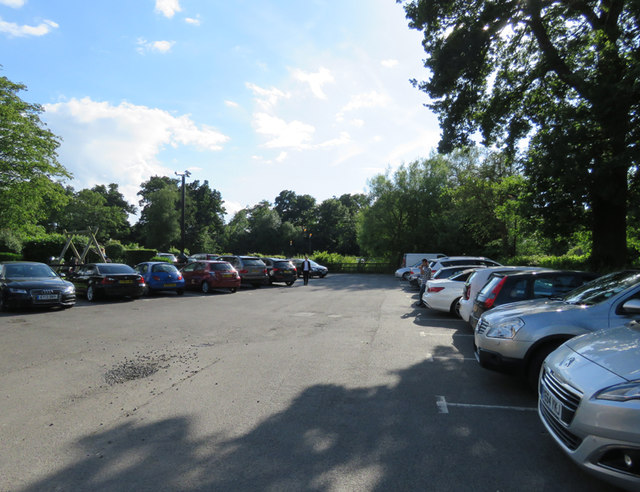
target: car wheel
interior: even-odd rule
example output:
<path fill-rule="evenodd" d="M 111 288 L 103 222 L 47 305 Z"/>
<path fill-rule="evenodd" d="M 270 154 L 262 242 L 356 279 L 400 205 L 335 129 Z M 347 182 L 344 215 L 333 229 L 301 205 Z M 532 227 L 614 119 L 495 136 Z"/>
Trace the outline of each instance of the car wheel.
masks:
<path fill-rule="evenodd" d="M 207 294 L 210 292 L 210 288 L 208 282 L 204 281 L 201 285 L 201 292 L 205 294 Z"/>
<path fill-rule="evenodd" d="M 545 345 L 539 348 L 531 357 L 525 374 L 529 387 L 533 390 L 537 392 L 539 374 L 543 363 L 547 356 L 557 348 L 562 342 L 558 343 L 553 343 Z"/>
<path fill-rule="evenodd" d="M 184 289 L 179 289 L 176 291 L 177 295 L 179 295 L 180 296 L 184 294 Z"/>
<path fill-rule="evenodd" d="M 229 289 L 231 293 L 235 293 L 237 292 L 237 288 L 235 287 L 233 287 Z"/>
<path fill-rule="evenodd" d="M 409 277 L 409 272 L 404 272 L 402 275 L 402 280 L 407 281 L 408 281 Z"/>
<path fill-rule="evenodd" d="M 460 299 L 462 298 L 458 297 L 460 298 L 455 299 L 451 305 L 450 309 L 450 313 L 453 315 L 458 316 L 456 317 L 461 318 L 460 311 Z"/>
<path fill-rule="evenodd" d="M 2 296 L 0 293 L 0 312 L 3 312 L 7 310 L 7 306 L 4 300 L 3 294 Z"/>
<path fill-rule="evenodd" d="M 97 297 L 93 286 L 91 285 L 90 284 L 87 288 L 86 295 L 87 300 L 90 302 L 95 302 Z"/>
<path fill-rule="evenodd" d="M 292 286 L 294 282 L 295 281 L 287 281 L 286 284 L 288 286 Z"/>

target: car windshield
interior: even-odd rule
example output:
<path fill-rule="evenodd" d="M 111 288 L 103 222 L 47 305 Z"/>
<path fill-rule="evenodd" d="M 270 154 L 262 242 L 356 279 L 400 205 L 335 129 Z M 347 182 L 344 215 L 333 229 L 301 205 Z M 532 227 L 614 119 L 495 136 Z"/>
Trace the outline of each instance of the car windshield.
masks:
<path fill-rule="evenodd" d="M 152 272 L 156 272 L 173 273 L 177 272 L 177 270 L 175 266 L 168 264 L 157 264 L 152 266 Z"/>
<path fill-rule="evenodd" d="M 245 258 L 244 257 L 243 262 L 245 266 L 265 266 L 264 262 L 259 259 Z"/>
<path fill-rule="evenodd" d="M 233 269 L 232 265 L 230 263 L 224 262 L 226 263 L 212 263 L 210 264 L 210 268 L 211 270 L 222 271 L 229 271 Z"/>
<path fill-rule="evenodd" d="M 107 264 L 103 265 L 99 265 L 97 266 L 99 274 L 136 274 L 135 270 L 129 266 L 124 264 Z"/>
<path fill-rule="evenodd" d="M 562 299 L 569 304 L 576 304 L 593 305 L 605 301 L 611 297 L 627 289 L 640 283 L 640 271 L 623 271 L 609 274 L 587 283 L 573 290 Z"/>
<path fill-rule="evenodd" d="M 282 261 L 278 262 L 274 262 L 274 267 L 281 268 L 279 269 L 288 268 L 292 268 L 293 266 L 290 262 L 286 261 Z"/>
<path fill-rule="evenodd" d="M 38 278 L 57 277 L 56 273 L 48 266 L 43 264 L 11 264 L 5 266 L 5 277 L 10 278 L 15 278 L 19 277 L 28 278 Z"/>

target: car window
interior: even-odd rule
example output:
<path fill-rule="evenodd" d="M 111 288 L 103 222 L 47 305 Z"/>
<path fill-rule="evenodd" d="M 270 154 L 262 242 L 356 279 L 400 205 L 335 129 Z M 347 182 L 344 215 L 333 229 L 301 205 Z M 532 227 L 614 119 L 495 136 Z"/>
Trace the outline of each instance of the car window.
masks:
<path fill-rule="evenodd" d="M 143 274 L 147 272 L 148 270 L 148 265 L 146 264 L 142 264 L 144 265 L 138 265 L 136 268 L 136 269 L 138 272 Z"/>
<path fill-rule="evenodd" d="M 152 266 L 152 272 L 174 273 L 178 270 L 173 265 L 167 264 L 156 264 Z"/>
<path fill-rule="evenodd" d="M 611 297 L 623 291 L 640 283 L 640 271 L 623 271 L 609 274 L 596 279 L 581 286 L 568 293 L 563 299 L 566 302 L 573 304 L 593 305 L 605 301 Z"/>
<path fill-rule="evenodd" d="M 198 264 L 194 262 L 187 265 L 181 270 L 184 272 L 190 272 L 194 271 L 197 265 Z"/>
<path fill-rule="evenodd" d="M 128 265 L 122 264 L 108 264 L 104 265 L 101 265 L 97 267 L 98 272 L 102 274 L 119 274 L 136 273 L 134 269 Z"/>
<path fill-rule="evenodd" d="M 477 298 L 479 300 L 486 298 L 489 294 L 494 288 L 504 277 L 502 275 L 498 276 L 491 276 L 487 282 L 478 293 Z"/>
<path fill-rule="evenodd" d="M 210 264 L 211 268 L 211 270 L 222 271 L 229 271 L 233 269 L 233 267 L 230 263 L 226 262 L 222 262 L 224 263 L 214 263 Z"/>
<path fill-rule="evenodd" d="M 244 266 L 265 266 L 263 261 L 262 260 L 254 258 L 247 258 L 243 259 Z"/>
<path fill-rule="evenodd" d="M 532 287 L 533 297 L 536 298 L 551 297 L 554 293 L 553 283 L 553 278 L 535 278 Z"/>

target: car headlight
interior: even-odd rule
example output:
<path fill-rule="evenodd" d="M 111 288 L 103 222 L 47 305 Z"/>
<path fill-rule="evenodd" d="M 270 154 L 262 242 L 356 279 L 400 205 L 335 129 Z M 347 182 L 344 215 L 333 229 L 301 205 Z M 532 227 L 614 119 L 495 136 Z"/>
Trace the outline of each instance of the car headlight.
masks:
<path fill-rule="evenodd" d="M 63 293 L 67 294 L 71 294 L 75 292 L 75 289 L 73 285 L 68 285 L 70 286 L 66 286 L 63 290 Z"/>
<path fill-rule="evenodd" d="M 632 381 L 632 382 L 615 385 L 604 389 L 595 394 L 595 399 L 623 402 L 631 400 L 640 400 L 640 381 Z"/>
<path fill-rule="evenodd" d="M 513 318 L 495 325 L 491 326 L 487 331 L 486 336 L 492 338 L 513 339 L 518 332 L 524 325 L 524 321 L 520 318 Z"/>
<path fill-rule="evenodd" d="M 9 288 L 9 290 L 11 293 L 18 294 L 27 294 L 27 290 L 18 288 Z"/>

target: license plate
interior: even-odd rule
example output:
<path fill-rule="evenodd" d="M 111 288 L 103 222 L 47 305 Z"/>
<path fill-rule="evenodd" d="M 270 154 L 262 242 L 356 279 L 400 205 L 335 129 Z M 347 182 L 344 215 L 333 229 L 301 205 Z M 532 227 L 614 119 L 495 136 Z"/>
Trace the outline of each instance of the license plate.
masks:
<path fill-rule="evenodd" d="M 293 272 L 290 270 L 284 270 L 285 275 L 286 274 L 289 274 Z"/>
<path fill-rule="evenodd" d="M 226 273 L 222 274 L 222 277 L 225 278 L 232 278 L 233 276 L 233 274 L 229 273 Z"/>
<path fill-rule="evenodd" d="M 58 299 L 58 295 L 56 294 L 45 294 L 43 295 L 38 295 L 36 299 L 40 301 L 45 300 L 56 300 Z"/>
<path fill-rule="evenodd" d="M 132 284 L 133 282 L 133 280 L 121 280 L 120 279 L 119 284 Z"/>
<path fill-rule="evenodd" d="M 165 287 L 174 287 L 177 285 L 174 283 L 169 283 L 165 284 Z"/>
<path fill-rule="evenodd" d="M 558 420 L 562 421 L 562 412 L 563 406 L 561 402 L 552 394 L 548 390 L 544 389 L 542 396 L 542 403 Z"/>

